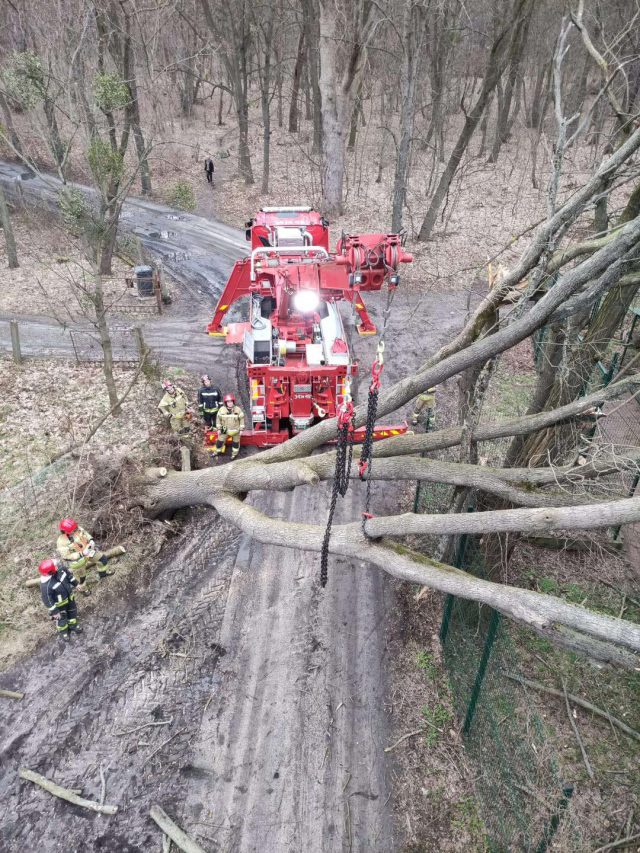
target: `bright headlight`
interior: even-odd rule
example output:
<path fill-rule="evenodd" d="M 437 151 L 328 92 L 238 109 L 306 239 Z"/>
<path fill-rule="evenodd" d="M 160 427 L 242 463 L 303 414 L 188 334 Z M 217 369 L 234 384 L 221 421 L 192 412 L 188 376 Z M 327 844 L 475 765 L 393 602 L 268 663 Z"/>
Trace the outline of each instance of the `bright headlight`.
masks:
<path fill-rule="evenodd" d="M 295 309 L 301 313 L 311 313 L 319 306 L 319 297 L 316 291 L 301 290 L 296 293 L 293 298 L 293 302 Z"/>

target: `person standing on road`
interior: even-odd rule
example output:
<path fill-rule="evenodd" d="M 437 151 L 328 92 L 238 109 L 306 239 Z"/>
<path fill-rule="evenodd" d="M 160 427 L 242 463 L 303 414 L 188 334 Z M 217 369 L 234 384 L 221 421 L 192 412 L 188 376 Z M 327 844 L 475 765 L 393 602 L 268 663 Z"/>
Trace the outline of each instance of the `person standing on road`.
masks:
<path fill-rule="evenodd" d="M 158 408 L 169 422 L 169 425 L 173 433 L 179 437 L 184 437 L 189 435 L 189 429 L 188 422 L 191 418 L 191 410 L 188 399 L 184 391 L 173 384 L 172 380 L 166 379 L 162 383 L 162 387 L 165 393 L 160 402 Z"/>
<path fill-rule="evenodd" d="M 58 554 L 70 572 L 75 572 L 77 576 L 78 590 L 84 594 L 91 594 L 86 585 L 87 569 L 96 566 L 98 578 L 102 580 L 114 574 L 112 569 L 107 568 L 110 557 L 119 556 L 127 552 L 122 546 L 118 546 L 107 553 L 98 550 L 92 536 L 72 518 L 63 518 L 59 526 L 60 534 L 57 540 L 56 547 Z"/>
<path fill-rule="evenodd" d="M 216 428 L 218 432 L 218 436 L 214 450 L 214 454 L 216 458 L 225 453 L 227 436 L 232 437 L 232 447 L 231 460 L 235 459 L 239 452 L 240 446 L 241 434 L 245 427 L 244 414 L 241 408 L 235 404 L 235 398 L 231 393 L 224 396 L 224 405 L 220 407 L 216 421 Z"/>
<path fill-rule="evenodd" d="M 215 427 L 217 415 L 222 402 L 222 393 L 219 387 L 212 386 L 210 378 L 206 373 L 201 376 L 202 387 L 198 390 L 198 401 L 200 413 L 208 430 Z"/>
<path fill-rule="evenodd" d="M 211 158 L 209 157 L 204 160 L 204 169 L 206 173 L 207 177 L 207 182 L 212 185 L 214 169 L 214 164 Z"/>
<path fill-rule="evenodd" d="M 77 580 L 69 569 L 61 567 L 57 560 L 47 559 L 40 563 L 38 569 L 41 576 L 41 595 L 43 603 L 47 609 L 51 618 L 56 624 L 58 638 L 64 642 L 68 642 L 72 632 L 77 634 L 83 632 L 78 623 L 77 608 L 74 589 L 79 585 Z"/>

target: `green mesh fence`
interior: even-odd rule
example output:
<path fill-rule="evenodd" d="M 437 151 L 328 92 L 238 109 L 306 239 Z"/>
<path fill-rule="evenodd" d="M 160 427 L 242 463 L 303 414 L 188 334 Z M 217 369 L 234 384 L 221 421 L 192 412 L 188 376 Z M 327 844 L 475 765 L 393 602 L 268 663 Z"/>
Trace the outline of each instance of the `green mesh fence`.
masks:
<path fill-rule="evenodd" d="M 476 775 L 475 789 L 486 831 L 486 849 L 493 852 L 522 851 L 541 853 L 551 848 L 559 830 L 563 829 L 563 849 L 580 849 L 579 835 L 570 822 L 569 808 L 573 787 L 560 779 L 554 758 L 554 750 L 546 739 L 544 727 L 520 685 L 507 676 L 519 676 L 517 653 L 509 636 L 508 622 L 491 608 L 449 596 L 445 600 L 441 630 L 443 657 L 467 752 Z M 455 564 L 480 577 L 484 572 L 481 554 L 474 540 L 462 538 Z"/>

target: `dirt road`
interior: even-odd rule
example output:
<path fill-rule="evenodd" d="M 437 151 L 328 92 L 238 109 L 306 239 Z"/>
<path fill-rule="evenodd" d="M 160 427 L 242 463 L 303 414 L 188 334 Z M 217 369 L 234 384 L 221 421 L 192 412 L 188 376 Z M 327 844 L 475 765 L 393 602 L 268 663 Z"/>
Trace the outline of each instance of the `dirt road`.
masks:
<path fill-rule="evenodd" d="M 147 816 L 151 803 L 158 803 L 209 851 L 268 853 L 368 851 L 383 853 L 402 849 L 402 829 L 392 825 L 388 755 L 389 720 L 385 682 L 389 666 L 384 641 L 390 593 L 382 575 L 357 561 L 333 561 L 327 590 L 319 589 L 319 557 L 255 544 L 220 523 L 212 513 L 195 509 L 179 540 L 133 579 L 126 599 L 116 602 L 102 597 L 81 639 L 65 650 L 47 642 L 35 655 L 0 676 L 0 685 L 26 691 L 21 703 L 3 699 L 0 727 L 0 801 L 4 818 L 0 835 L 0 851 L 24 850 L 37 845 L 40 851 L 144 853 L 160 849 L 160 833 Z M 384 382 L 391 382 L 449 336 L 462 322 L 463 298 L 454 294 L 438 298 L 409 296 L 399 290 L 388 336 Z M 108 819 L 55 800 L 17 777 L 18 768 L 25 765 L 69 787 L 82 787 L 85 797 L 100 799 L 100 765 L 106 778 L 106 801 L 121 807 L 117 815 Z M 323 522 L 329 505 L 326 485 L 283 495 L 256 495 L 256 503 L 265 511 L 292 519 Z M 376 339 L 358 339 L 351 341 L 364 366 L 359 386 L 366 390 Z M 364 496 L 356 485 L 339 505 L 337 520 L 359 518 Z M 398 493 L 382 485 L 373 487 L 372 512 L 381 512 L 398 501 Z M 368 300 L 375 318 L 381 314 L 379 297 Z"/>

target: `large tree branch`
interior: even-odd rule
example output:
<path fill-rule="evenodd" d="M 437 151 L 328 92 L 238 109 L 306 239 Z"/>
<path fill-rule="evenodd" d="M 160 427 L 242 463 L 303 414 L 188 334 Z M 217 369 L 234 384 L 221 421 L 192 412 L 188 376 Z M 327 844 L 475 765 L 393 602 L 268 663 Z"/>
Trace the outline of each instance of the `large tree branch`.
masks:
<path fill-rule="evenodd" d="M 481 302 L 474 311 L 462 331 L 457 336 L 428 359 L 421 368 L 425 370 L 472 343 L 484 322 L 484 318 L 499 306 L 506 294 L 524 279 L 539 262 L 552 239 L 581 213 L 588 203 L 606 187 L 612 175 L 640 146 L 640 128 L 608 158 L 602 162 L 592 178 L 549 218 L 539 227 L 531 244 L 518 263 L 505 276 L 498 287 L 494 288 Z"/>
<path fill-rule="evenodd" d="M 547 532 L 562 530 L 590 530 L 640 521 L 640 498 L 628 498 L 602 503 L 595 503 L 589 506 L 552 507 L 539 509 L 515 509 L 455 514 L 437 514 L 433 515 L 406 513 L 401 515 L 374 517 L 366 521 L 365 530 L 370 537 L 439 534 L 478 534 L 508 532 L 518 533 Z"/>
<path fill-rule="evenodd" d="M 392 576 L 442 592 L 488 605 L 545 636 L 552 636 L 555 641 L 574 647 L 580 646 L 599 659 L 630 668 L 637 668 L 640 664 L 640 626 L 590 611 L 552 596 L 479 579 L 460 570 L 397 546 L 373 543 L 362 534 L 357 524 L 333 528 L 330 541 L 330 552 L 377 566 Z M 262 543 L 315 552 L 321 551 L 324 530 L 319 526 L 272 519 L 227 492 L 211 495 L 210 502 L 222 517 L 239 527 L 243 532 Z"/>
<path fill-rule="evenodd" d="M 532 415 L 527 415 L 513 419 L 486 424 L 481 424 L 473 431 L 472 442 L 486 441 L 519 435 L 525 435 L 568 420 L 603 404 L 606 400 L 621 395 L 640 383 L 640 373 L 612 383 L 606 387 L 559 408 Z M 430 452 L 460 445 L 462 438 L 462 427 L 452 427 L 446 429 L 420 434 L 407 434 L 382 440 L 374 445 L 373 456 L 377 457 Z"/>

